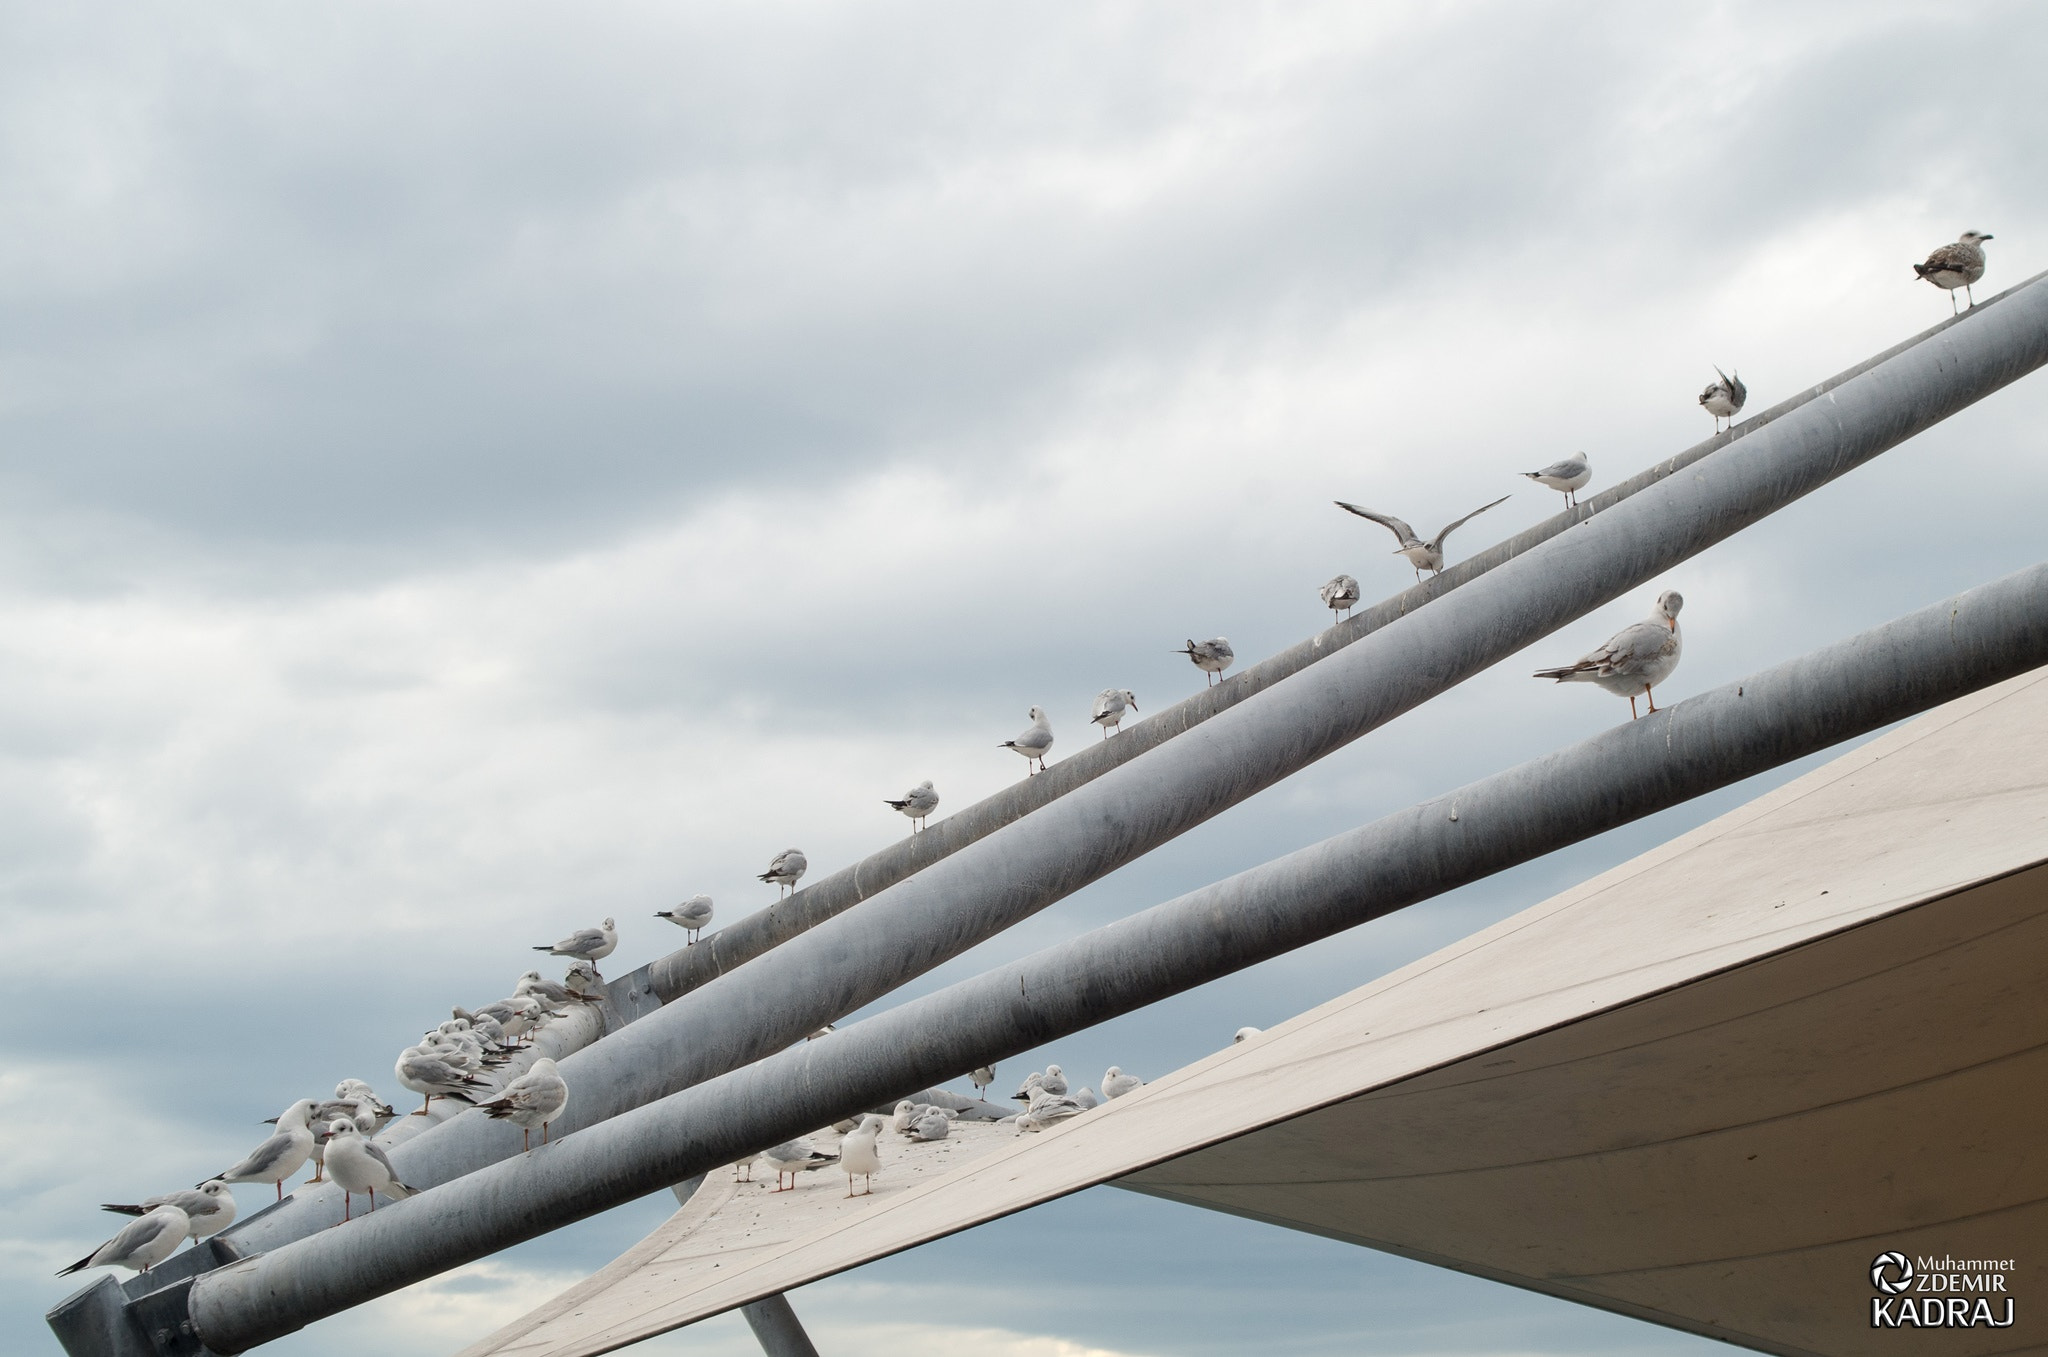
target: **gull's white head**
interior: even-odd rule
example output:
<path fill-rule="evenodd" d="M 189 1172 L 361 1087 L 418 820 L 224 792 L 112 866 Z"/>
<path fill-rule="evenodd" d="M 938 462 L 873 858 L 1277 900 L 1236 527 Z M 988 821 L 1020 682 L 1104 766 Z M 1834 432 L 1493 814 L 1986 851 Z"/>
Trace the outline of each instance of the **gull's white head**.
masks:
<path fill-rule="evenodd" d="M 1985 233 L 1974 230 L 1967 230 L 1959 237 L 1959 243 L 1979 245 L 1983 242 L 1994 238 L 1991 233 Z"/>
<path fill-rule="evenodd" d="M 1657 615 L 1667 622 L 1668 626 L 1675 631 L 1677 617 L 1683 606 L 1684 601 L 1681 594 L 1676 591 L 1667 590 L 1660 595 L 1657 602 Z"/>
<path fill-rule="evenodd" d="M 1033 721 L 1040 721 L 1046 719 L 1046 714 L 1043 709 L 1037 706 L 1032 706 L 1028 712 L 1028 718 Z"/>
<path fill-rule="evenodd" d="M 1138 711 L 1138 707 L 1133 690 L 1120 690 L 1121 694 L 1129 708 L 1134 711 Z"/>

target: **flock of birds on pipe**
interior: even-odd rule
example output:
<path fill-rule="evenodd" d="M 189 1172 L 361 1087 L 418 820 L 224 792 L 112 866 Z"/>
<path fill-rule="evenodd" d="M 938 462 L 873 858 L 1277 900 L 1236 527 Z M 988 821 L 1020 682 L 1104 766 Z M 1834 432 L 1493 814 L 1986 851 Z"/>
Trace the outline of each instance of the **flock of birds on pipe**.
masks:
<path fill-rule="evenodd" d="M 353 1195 L 399 1199 L 412 1194 L 372 1135 L 396 1115 L 363 1080 L 347 1079 L 326 1099 L 301 1099 L 272 1121 L 278 1130 L 240 1162 L 192 1189 L 103 1208 L 137 1218 L 102 1246 L 58 1275 L 109 1264 L 147 1271 L 187 1240 L 200 1241 L 231 1225 L 237 1213 L 231 1183 L 271 1183 L 282 1200 L 282 1184 L 309 1162 L 344 1189 L 344 1222 L 352 1211 Z M 423 1115 L 436 1097 L 456 1098 L 521 1128 L 529 1150 L 534 1129 L 546 1134 L 567 1104 L 568 1089 L 552 1059 L 542 1058 L 502 1085 L 493 1076 L 523 1041 L 574 1003 L 599 1002 L 603 983 L 594 965 L 618 945 L 614 919 L 537 950 L 574 959 L 562 984 L 526 971 L 510 997 L 471 1011 L 462 1009 L 402 1053 L 393 1069 L 400 1084 L 424 1098 Z M 1534 677 L 1593 683 L 1629 700 L 1633 720 L 1641 697 L 1654 713 L 1654 688 L 1676 668 L 1683 644 L 1677 621 L 1683 598 L 1665 590 L 1652 613 L 1571 664 L 1537 671 Z M 879 1168 L 878 1142 L 886 1126 L 911 1141 L 943 1139 L 958 1110 L 905 1102 L 889 1118 L 872 1114 L 838 1124 L 841 1145 L 831 1155 L 801 1140 L 779 1145 L 746 1162 L 775 1169 L 778 1181 L 836 1162 L 853 1179 L 869 1179 Z M 1035 1130 L 1090 1110 L 1099 1100 L 1091 1088 L 1071 1094 L 1057 1065 L 1029 1078 L 1015 1096 L 1027 1106 L 1013 1118 L 1020 1131 Z M 1416 575 L 1442 572 L 1446 539 L 1454 530 L 1504 501 L 1505 495 L 1453 521 L 1425 540 L 1401 518 L 1339 500 L 1338 507 L 1388 528 Z M 1951 294 L 1962 289 L 1974 307 L 1972 287 L 1985 273 L 1983 243 L 1993 236 L 1972 230 L 1913 266 L 1918 277 Z M 1715 369 L 1718 377 L 1697 398 L 1720 432 L 1742 410 L 1748 395 L 1740 376 Z M 1028 774 L 1042 771 L 1055 739 L 1046 710 L 1033 706 L 1026 730 L 999 745 L 1026 758 Z M 1524 476 L 1563 495 L 1570 508 L 1593 475 L 1582 451 Z M 1215 685 L 1236 657 L 1227 637 L 1188 641 L 1180 652 Z M 1089 718 L 1109 739 L 1139 704 L 1129 689 L 1106 689 L 1095 698 Z M 941 800 L 929 780 L 884 803 L 908 818 L 917 834 Z M 711 897 L 699 895 L 657 915 L 685 929 L 692 945 L 714 916 Z M 759 878 L 788 894 L 809 869 L 806 855 L 793 847 L 777 854 Z M 1341 573 L 1320 588 L 1321 600 L 1334 613 L 1347 617 L 1363 596 L 1358 579 Z M 1118 1097 L 1140 1083 L 1113 1066 L 1103 1078 L 1103 1100 Z M 973 1074 L 978 1092 L 994 1080 L 992 1069 Z"/>

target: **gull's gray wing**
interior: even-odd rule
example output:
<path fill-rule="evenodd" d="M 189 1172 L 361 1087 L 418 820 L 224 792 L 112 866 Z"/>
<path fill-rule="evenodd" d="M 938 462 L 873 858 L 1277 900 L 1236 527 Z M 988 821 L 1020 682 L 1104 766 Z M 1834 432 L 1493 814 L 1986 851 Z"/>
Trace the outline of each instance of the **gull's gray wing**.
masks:
<path fill-rule="evenodd" d="M 1484 505 L 1447 525 L 1436 535 L 1430 545 L 1440 550 L 1444 541 L 1450 533 L 1473 518 L 1505 501 L 1509 496 L 1502 496 L 1501 498 Z"/>
<path fill-rule="evenodd" d="M 283 1133 L 277 1133 L 261 1144 L 241 1162 L 218 1176 L 222 1178 L 246 1177 L 265 1172 L 271 1169 L 286 1157 L 295 1147 L 295 1139 Z"/>
<path fill-rule="evenodd" d="M 1342 501 L 1333 501 L 1337 506 L 1347 511 L 1385 526 L 1394 533 L 1403 547 L 1418 544 L 1420 540 L 1409 524 L 1397 518 L 1380 514 L 1360 506 Z"/>
<path fill-rule="evenodd" d="M 1532 477 L 1550 477 L 1564 479 L 1576 474 L 1585 466 L 1584 462 L 1576 457 L 1555 462 L 1533 473 L 1523 473 Z"/>

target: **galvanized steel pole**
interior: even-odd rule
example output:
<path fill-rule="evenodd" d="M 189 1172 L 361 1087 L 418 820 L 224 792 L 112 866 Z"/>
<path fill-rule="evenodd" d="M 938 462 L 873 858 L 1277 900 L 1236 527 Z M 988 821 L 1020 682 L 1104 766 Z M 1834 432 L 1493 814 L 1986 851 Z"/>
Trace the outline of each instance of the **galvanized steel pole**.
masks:
<path fill-rule="evenodd" d="M 2048 283 L 2042 281 L 1956 323 L 1741 439 L 1320 660 L 886 889 L 747 964 L 745 984 L 720 981 L 683 996 L 562 1062 L 577 1093 L 568 1113 L 572 1132 L 775 1053 L 1307 765 L 2048 361 Z M 407 1182 L 441 1185 L 505 1156 L 518 1141 L 509 1129 L 466 1116 L 418 1137 L 394 1155 Z M 233 1234 L 242 1248 L 266 1250 L 328 1222 L 330 1204 L 304 1192 L 306 1208 L 269 1212 Z"/>
<path fill-rule="evenodd" d="M 396 1207 L 202 1277 L 190 1290 L 189 1317 L 210 1351 L 234 1354 L 355 1304 L 639 1196 L 952 1073 L 1084 1028 L 2020 673 L 2048 664 L 2048 564 L 1974 590 L 1823 650 L 1695 698 L 897 1008 L 821 1041 L 803 1044 L 585 1131 L 541 1153 L 494 1165 Z"/>

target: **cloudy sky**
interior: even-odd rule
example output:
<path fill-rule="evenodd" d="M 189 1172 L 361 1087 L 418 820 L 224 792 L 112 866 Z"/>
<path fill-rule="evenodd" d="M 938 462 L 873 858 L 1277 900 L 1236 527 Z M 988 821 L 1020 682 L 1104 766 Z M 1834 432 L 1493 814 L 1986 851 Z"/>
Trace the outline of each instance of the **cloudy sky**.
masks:
<path fill-rule="evenodd" d="M 51 1275 L 106 1235 L 96 1204 L 188 1184 L 239 1156 L 283 1105 L 355 1073 L 388 1088 L 392 1056 L 432 1019 L 507 991 L 535 942 L 614 913 L 626 968 L 676 945 L 652 910 L 706 890 L 727 921 L 773 898 L 752 876 L 791 843 L 829 871 L 903 832 L 878 799 L 929 776 L 956 809 L 1022 773 L 996 745 L 1042 703 L 1071 751 L 1096 689 L 1131 686 L 1149 711 L 1200 682 L 1169 646 L 1220 632 L 1257 658 L 1323 625 L 1316 586 L 1341 569 L 1379 598 L 1410 581 L 1384 533 L 1329 506 L 1340 495 L 1434 525 L 1514 489 L 1460 544 L 1469 551 L 1557 509 L 1511 473 L 1583 448 L 1604 485 L 1708 434 L 1694 396 L 1717 364 L 1741 370 L 1759 410 L 1948 314 L 1908 265 L 1967 227 L 1996 232 L 1987 292 L 2048 267 L 2048 107 L 2036 89 L 2048 16 L 2022 5 L 1926 6 L 1106 5 L 1061 14 L 958 4 L 127 6 L 0 5 L 0 891 L 19 1039 L 0 1073 L 13 1123 L 0 1142 L 0 1305 L 25 1351 L 56 1351 L 39 1316 L 72 1288 Z M 974 1344 L 990 1355 L 1689 1353 L 1704 1342 L 1337 1244 L 1103 1189 L 805 1290 L 794 1301 L 832 1357 Z M 1671 697 L 1734 678 L 2035 561 L 2048 479 L 2048 378 L 2035 377 L 1678 570 L 1689 643 Z M 1528 681 L 1648 608 L 1646 588 L 928 977 L 923 991 L 1593 732 L 1621 717 L 1612 697 Z M 1782 779 L 1783 773 L 1580 847 L 1039 1052 L 1076 1069 L 1169 1070 L 1542 898 Z M 277 1354 L 441 1354 L 603 1263 L 668 1212 L 639 1203 L 279 1342 Z M 731 1318 L 661 1341 L 662 1353 L 753 1351 Z"/>

